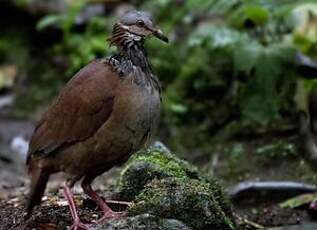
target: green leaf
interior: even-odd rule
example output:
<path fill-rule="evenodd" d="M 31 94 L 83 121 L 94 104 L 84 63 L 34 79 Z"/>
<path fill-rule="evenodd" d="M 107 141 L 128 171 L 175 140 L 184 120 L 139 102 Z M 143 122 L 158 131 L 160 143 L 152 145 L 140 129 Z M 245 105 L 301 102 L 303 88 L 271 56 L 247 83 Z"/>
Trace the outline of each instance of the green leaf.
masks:
<path fill-rule="evenodd" d="M 244 70 L 246 75 L 251 75 L 244 88 L 239 101 L 242 110 L 242 114 L 247 118 L 260 123 L 265 124 L 279 117 L 279 111 L 289 96 L 290 91 L 295 82 L 294 74 L 294 70 L 291 68 L 286 69 L 286 66 L 294 66 L 295 49 L 289 46 L 285 46 L 282 44 L 273 44 L 268 47 L 260 45 L 253 47 L 240 48 L 250 52 L 245 52 L 247 58 L 244 60 L 244 56 L 239 56 L 241 53 L 236 54 L 235 63 L 235 68 L 238 70 Z"/>
<path fill-rule="evenodd" d="M 65 16 L 63 15 L 53 14 L 55 15 L 50 15 L 43 17 L 41 20 L 40 19 L 36 25 L 36 29 L 39 31 L 40 31 L 50 26 L 55 25 L 61 25 L 61 24 L 65 18 Z"/>
<path fill-rule="evenodd" d="M 211 24 L 208 24 L 201 26 L 189 37 L 188 44 L 191 47 L 206 45 L 209 49 L 213 49 L 231 46 L 231 45 L 235 45 L 238 42 L 244 40 L 248 40 L 248 39 L 247 35 L 236 30 L 228 28 L 229 27 L 223 26 L 216 26 Z"/>
<path fill-rule="evenodd" d="M 267 9 L 263 7 L 259 6 L 246 6 L 244 12 L 245 10 L 245 17 L 250 20 L 257 25 L 262 25 L 267 23 L 269 18 L 269 13 Z"/>
<path fill-rule="evenodd" d="M 237 45 L 233 52 L 234 65 L 234 69 L 236 74 L 239 72 L 243 72 L 248 75 L 250 74 L 252 69 L 255 68 L 262 50 L 261 51 L 262 47 L 260 45 L 255 42 L 252 42 L 248 44 L 243 44 Z"/>
<path fill-rule="evenodd" d="M 287 200 L 280 204 L 280 207 L 283 208 L 297 208 L 310 203 L 314 201 L 317 201 L 317 194 L 315 193 L 313 194 L 306 194 L 297 196 L 293 198 Z"/>
<path fill-rule="evenodd" d="M 188 109 L 183 105 L 181 104 L 174 104 L 170 105 L 170 110 L 174 112 L 175 113 L 182 114 L 186 113 Z"/>

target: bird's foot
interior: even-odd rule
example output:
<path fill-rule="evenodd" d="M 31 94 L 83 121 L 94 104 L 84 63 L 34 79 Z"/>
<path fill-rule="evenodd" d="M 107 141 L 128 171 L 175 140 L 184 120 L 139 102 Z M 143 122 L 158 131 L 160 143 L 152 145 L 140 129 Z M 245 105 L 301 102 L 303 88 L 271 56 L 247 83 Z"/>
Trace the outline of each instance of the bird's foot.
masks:
<path fill-rule="evenodd" d="M 92 229 L 92 226 L 88 224 L 86 224 L 82 222 L 79 220 L 75 220 L 73 224 L 70 229 L 73 230 L 87 230 Z"/>

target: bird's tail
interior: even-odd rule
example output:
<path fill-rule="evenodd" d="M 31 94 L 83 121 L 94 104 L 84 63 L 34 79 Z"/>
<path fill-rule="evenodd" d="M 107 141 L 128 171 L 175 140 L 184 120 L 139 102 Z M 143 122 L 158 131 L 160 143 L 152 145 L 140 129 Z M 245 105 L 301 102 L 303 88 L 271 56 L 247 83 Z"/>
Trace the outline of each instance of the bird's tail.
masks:
<path fill-rule="evenodd" d="M 28 219 L 30 216 L 34 207 L 39 204 L 40 204 L 42 198 L 45 191 L 46 185 L 48 181 L 50 174 L 45 171 L 47 170 L 37 167 L 31 167 L 30 171 L 31 177 L 30 192 L 26 207 L 27 213 L 24 219 Z"/>

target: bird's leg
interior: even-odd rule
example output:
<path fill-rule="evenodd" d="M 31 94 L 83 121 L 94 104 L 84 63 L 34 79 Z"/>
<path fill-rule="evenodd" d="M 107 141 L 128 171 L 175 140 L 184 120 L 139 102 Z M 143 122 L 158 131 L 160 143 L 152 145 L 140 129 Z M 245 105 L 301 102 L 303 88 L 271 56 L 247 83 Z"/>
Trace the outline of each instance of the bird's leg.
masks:
<path fill-rule="evenodd" d="M 72 230 L 87 229 L 89 229 L 89 225 L 83 223 L 80 219 L 78 215 L 75 201 L 71 188 L 73 187 L 75 182 L 73 181 L 67 181 L 64 187 L 64 194 L 68 202 L 69 206 L 73 221 L 73 225 L 71 227 Z"/>
<path fill-rule="evenodd" d="M 103 212 L 103 216 L 98 220 L 97 219 L 97 223 L 101 222 L 106 219 L 113 218 L 118 218 L 124 215 L 124 212 L 116 212 L 111 209 L 107 204 L 92 188 L 91 184 L 94 178 L 90 177 L 85 177 L 82 182 L 82 187 L 85 194 L 87 194 L 90 199 L 94 201 Z"/>

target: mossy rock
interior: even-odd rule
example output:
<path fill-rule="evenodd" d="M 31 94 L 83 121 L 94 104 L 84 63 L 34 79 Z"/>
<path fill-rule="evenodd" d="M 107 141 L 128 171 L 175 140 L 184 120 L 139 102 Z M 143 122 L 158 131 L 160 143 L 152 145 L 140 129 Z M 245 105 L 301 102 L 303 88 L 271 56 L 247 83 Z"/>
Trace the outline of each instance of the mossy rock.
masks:
<path fill-rule="evenodd" d="M 141 214 L 143 215 L 138 215 L 136 216 L 118 219 L 113 219 L 106 222 L 102 224 L 97 226 L 98 230 L 120 229 L 139 230 L 174 230 L 190 230 L 191 228 L 187 226 L 183 223 L 180 221 L 173 219 L 167 219 L 161 218 L 148 214 Z"/>
<path fill-rule="evenodd" d="M 177 156 L 173 154 L 160 142 L 156 142 L 153 146 L 147 149 L 143 149 L 131 157 L 121 172 L 119 183 L 120 194 L 124 199 L 129 200 L 133 200 L 144 188 L 147 183 L 155 178 L 164 178 L 171 177 L 184 178 L 197 179 L 207 181 L 208 179 L 202 176 L 199 172 L 197 168 L 191 165 L 187 162 L 178 158 Z"/>
<path fill-rule="evenodd" d="M 225 213 L 229 210 L 224 210 L 218 200 L 213 194 L 214 191 L 211 185 L 197 180 L 167 178 L 165 179 L 155 179 L 149 183 L 139 196 L 138 195 L 133 206 L 129 210 L 129 215 L 137 215 L 143 213 L 148 213 L 159 216 L 163 218 L 177 218 L 190 226 L 194 229 L 220 229 L 224 230 L 229 229 L 234 229 L 234 222 L 231 213 Z"/>
<path fill-rule="evenodd" d="M 133 201 L 133 205 L 128 211 L 128 216 L 134 216 L 147 213 L 163 218 L 180 220 L 193 229 L 235 229 L 235 224 L 230 203 L 227 197 L 223 192 L 222 188 L 214 179 L 210 179 L 200 173 L 196 167 L 192 166 L 187 162 L 178 158 L 161 144 L 156 143 L 153 147 L 141 151 L 133 156 L 127 163 L 121 174 L 119 185 L 121 199 Z"/>

